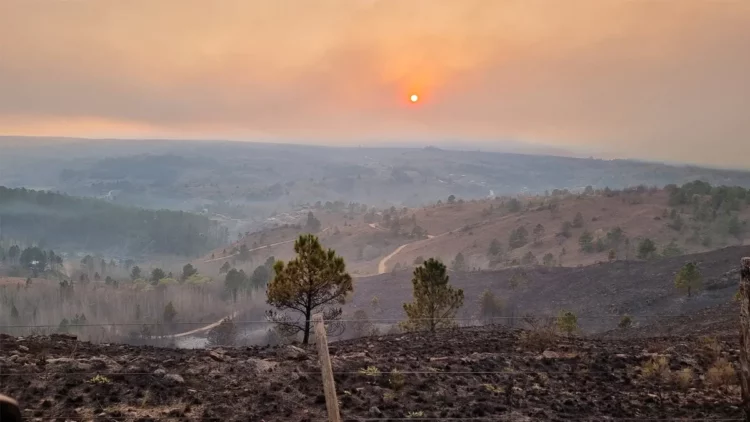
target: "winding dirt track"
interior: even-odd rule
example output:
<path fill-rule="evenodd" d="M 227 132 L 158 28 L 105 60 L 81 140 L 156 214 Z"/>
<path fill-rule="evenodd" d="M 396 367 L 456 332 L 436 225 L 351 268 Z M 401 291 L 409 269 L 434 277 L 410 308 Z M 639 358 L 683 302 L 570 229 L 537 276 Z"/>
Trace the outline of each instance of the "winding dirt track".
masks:
<path fill-rule="evenodd" d="M 184 337 L 196 334 L 207 331 L 221 324 L 225 319 L 230 318 L 235 318 L 238 314 L 238 312 L 233 312 L 232 314 L 217 321 L 208 325 L 195 329 L 185 332 L 174 334 L 162 336 L 152 337 L 155 338 L 177 338 Z"/>

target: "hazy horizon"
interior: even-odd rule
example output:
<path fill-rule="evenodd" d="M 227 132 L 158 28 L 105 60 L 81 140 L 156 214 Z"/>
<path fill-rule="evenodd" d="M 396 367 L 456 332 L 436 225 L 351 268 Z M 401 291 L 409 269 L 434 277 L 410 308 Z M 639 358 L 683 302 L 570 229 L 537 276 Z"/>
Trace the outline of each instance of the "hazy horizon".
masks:
<path fill-rule="evenodd" d="M 396 146 L 406 138 L 410 145 L 492 150 L 508 145 L 577 154 L 748 169 L 746 158 L 750 153 L 750 82 L 750 57 L 742 53 L 750 41 L 750 2 L 689 0 L 672 2 L 574 0 L 564 4 L 541 1 L 360 0 L 356 1 L 263 1 L 133 0 L 128 2 L 7 0 L 0 10 L 0 135 L 57 136 L 95 138 L 215 139 L 358 146 Z M 414 105 L 407 98 L 414 92 L 422 98 Z"/>

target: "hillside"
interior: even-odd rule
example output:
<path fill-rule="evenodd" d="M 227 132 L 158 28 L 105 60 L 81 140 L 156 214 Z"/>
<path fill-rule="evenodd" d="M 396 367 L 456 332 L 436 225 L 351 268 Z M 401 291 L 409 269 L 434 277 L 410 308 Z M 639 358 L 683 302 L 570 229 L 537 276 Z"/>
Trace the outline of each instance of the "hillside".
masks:
<path fill-rule="evenodd" d="M 717 343 L 711 351 L 694 338 L 616 341 L 548 337 L 539 343 L 530 332 L 467 328 L 440 332 L 435 336 L 418 334 L 378 337 L 331 344 L 331 359 L 343 420 L 381 420 L 409 418 L 447 418 L 526 421 L 545 420 L 613 421 L 670 419 L 699 420 L 733 420 L 742 418 L 739 387 L 733 374 L 720 378 L 708 372 L 720 356 L 736 366 L 739 352 L 736 342 Z M 26 418 L 46 420 L 154 420 L 159 419 L 249 421 L 310 421 L 327 420 L 318 359 L 313 348 L 305 350 L 289 346 L 277 348 L 235 348 L 208 350 L 180 350 L 118 345 L 93 345 L 62 336 L 14 338 L 0 334 L 0 389 L 18 400 Z M 664 357 L 667 369 L 654 374 L 647 369 L 654 356 Z"/>
<path fill-rule="evenodd" d="M 586 193 L 553 192 L 548 196 L 511 197 L 466 201 L 460 199 L 421 208 L 382 209 L 375 212 L 337 212 L 319 208 L 310 208 L 326 231 L 319 233 L 324 245 L 334 249 L 345 258 L 348 266 L 354 275 L 363 276 L 412 267 L 422 258 L 437 257 L 450 266 L 460 252 L 464 257 L 464 269 L 494 269 L 524 265 L 566 266 L 571 267 L 609 261 L 611 252 L 617 260 L 633 260 L 639 257 L 641 242 L 649 238 L 655 247 L 646 257 L 678 255 L 703 252 L 734 245 L 741 245 L 749 239 L 750 196 L 744 188 L 707 187 L 699 181 L 681 187 L 671 186 L 666 189 L 634 188 L 622 191 L 589 189 Z M 215 271 L 224 262 L 232 258 L 231 250 L 244 244 L 250 249 L 252 262 L 257 266 L 270 256 L 280 259 L 290 259 L 293 255 L 293 240 L 300 233 L 308 231 L 303 226 L 305 213 L 300 213 L 295 221 L 301 226 L 272 229 L 250 234 L 232 245 L 204 257 L 203 261 L 212 261 L 214 265 L 204 267 L 206 271 Z M 523 241 L 512 242 L 513 232 L 525 231 Z M 415 236 L 415 228 L 422 231 Z M 587 244 L 581 242 L 588 235 Z"/>
<path fill-rule="evenodd" d="M 635 326 L 646 327 L 671 321 L 691 321 L 703 309 L 730 303 L 738 288 L 739 278 L 738 271 L 741 258 L 750 255 L 750 245 L 723 249 L 704 253 L 645 261 L 619 261 L 582 267 L 549 267 L 513 268 L 494 271 L 451 273 L 451 285 L 464 290 L 464 306 L 459 312 L 459 318 L 476 319 L 479 309 L 478 300 L 483 291 L 489 290 L 503 301 L 503 317 L 498 322 L 520 327 L 524 326 L 523 317 L 528 314 L 538 316 L 545 315 L 554 317 L 562 310 L 569 310 L 578 315 L 578 323 L 584 333 L 595 333 L 615 329 L 623 315 L 631 315 Z M 411 274 L 408 270 L 357 279 L 352 299 L 345 308 L 352 314 L 357 310 L 364 310 L 370 318 L 398 321 L 405 319 L 402 304 L 412 295 Z M 690 298 L 674 286 L 674 276 L 687 261 L 697 262 L 703 277 L 703 288 Z M 515 287 L 511 280 L 520 274 L 524 274 Z M 689 324 L 680 334 L 691 334 Z M 373 297 L 377 297 L 377 309 L 372 306 Z M 666 329 L 657 333 L 668 334 Z"/>
<path fill-rule="evenodd" d="M 4 239 L 10 239 L 28 244 L 38 244 L 70 252 L 89 251 L 118 257 L 129 256 L 143 257 L 152 254 L 166 254 L 192 256 L 204 253 L 216 245 L 226 242 L 226 231 L 206 217 L 183 212 L 164 210 L 154 211 L 116 205 L 97 199 L 75 197 L 51 192 L 22 189 L 11 189 L 0 186 L 0 233 Z"/>

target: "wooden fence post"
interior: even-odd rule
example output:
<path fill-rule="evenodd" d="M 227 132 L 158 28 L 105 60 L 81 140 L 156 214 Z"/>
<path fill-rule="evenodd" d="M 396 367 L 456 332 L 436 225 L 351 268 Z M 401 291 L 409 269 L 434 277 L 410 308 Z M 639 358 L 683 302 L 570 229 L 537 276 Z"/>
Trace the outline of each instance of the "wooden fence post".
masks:
<path fill-rule="evenodd" d="M 327 410 L 328 414 L 329 422 L 341 422 L 334 380 L 327 342 L 327 336 L 323 316 L 321 313 L 313 315 L 313 320 L 320 363 Z"/>
<path fill-rule="evenodd" d="M 745 413 L 745 421 L 750 422 L 750 390 L 749 386 L 750 376 L 750 363 L 747 361 L 750 356 L 750 257 L 744 257 L 741 262 L 740 299 L 741 303 L 740 312 L 740 374 L 742 401 L 742 407 Z"/>

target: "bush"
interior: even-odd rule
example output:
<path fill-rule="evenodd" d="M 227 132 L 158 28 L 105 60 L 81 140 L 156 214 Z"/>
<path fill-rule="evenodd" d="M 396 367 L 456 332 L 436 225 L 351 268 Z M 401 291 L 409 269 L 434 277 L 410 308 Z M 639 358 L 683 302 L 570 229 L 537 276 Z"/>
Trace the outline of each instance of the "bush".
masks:
<path fill-rule="evenodd" d="M 705 380 L 708 385 L 717 387 L 721 386 L 731 385 L 737 382 L 736 372 L 732 364 L 725 359 L 719 358 L 707 372 Z"/>
<path fill-rule="evenodd" d="M 641 373 L 644 378 L 649 379 L 666 382 L 670 380 L 672 375 L 671 372 L 668 359 L 664 356 L 659 356 L 653 357 L 641 367 Z"/>
<path fill-rule="evenodd" d="M 626 315 L 624 316 L 623 316 L 618 325 L 618 328 L 625 330 L 625 329 L 629 329 L 632 325 L 632 319 L 630 316 Z"/>
<path fill-rule="evenodd" d="M 692 368 L 684 368 L 675 374 L 675 382 L 680 388 L 684 389 L 688 389 L 692 383 L 694 376 Z"/>
<path fill-rule="evenodd" d="M 399 371 L 397 369 L 393 369 L 390 374 L 389 379 L 389 384 L 391 388 L 395 391 L 400 391 L 404 387 L 405 383 L 405 378 L 403 374 Z"/>

